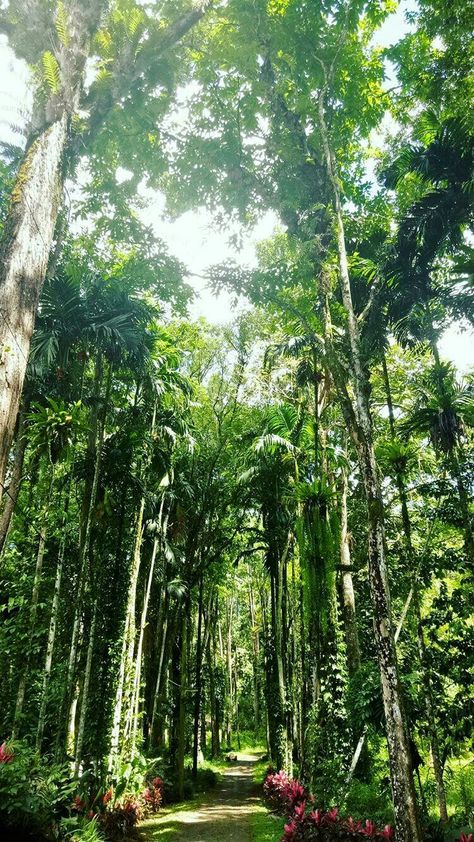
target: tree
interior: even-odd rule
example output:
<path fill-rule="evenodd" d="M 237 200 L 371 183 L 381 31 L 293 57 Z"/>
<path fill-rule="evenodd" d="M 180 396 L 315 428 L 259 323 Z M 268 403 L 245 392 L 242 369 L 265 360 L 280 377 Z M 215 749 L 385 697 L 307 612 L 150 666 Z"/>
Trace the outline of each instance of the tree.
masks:
<path fill-rule="evenodd" d="M 2 262 L 0 309 L 1 316 L 0 341 L 4 371 L 0 417 L 0 483 L 4 480 L 7 459 L 17 417 L 39 297 L 45 278 L 66 176 L 77 161 L 77 138 L 73 136 L 79 109 L 84 106 L 89 117 L 81 133 L 90 145 L 114 108 L 139 83 L 144 73 L 151 74 L 156 85 L 155 71 L 168 53 L 203 15 L 208 4 L 204 2 L 161 28 L 159 18 L 148 15 L 133 3 L 126 8 L 124 21 L 130 37 L 122 44 L 122 53 L 111 57 L 107 24 L 114 21 L 114 6 L 105 1 L 84 3 L 73 0 L 55 3 L 52 10 L 46 2 L 34 3 L 32 14 L 28 3 L 18 0 L 2 13 L 1 24 L 18 56 L 36 68 L 39 81 L 36 93 L 31 135 L 11 195 L 10 209 L 4 224 L 1 248 Z M 98 59 L 98 71 L 94 84 L 85 96 L 84 76 L 87 59 L 95 55 Z M 161 2 L 155 12 L 167 12 Z M 132 50 L 134 61 L 124 61 Z M 50 32 L 55 33 L 51 44 Z"/>

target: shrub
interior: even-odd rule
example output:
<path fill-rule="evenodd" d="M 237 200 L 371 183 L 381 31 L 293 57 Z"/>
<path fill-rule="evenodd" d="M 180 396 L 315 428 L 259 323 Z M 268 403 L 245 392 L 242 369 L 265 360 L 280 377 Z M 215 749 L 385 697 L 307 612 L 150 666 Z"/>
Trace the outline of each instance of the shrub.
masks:
<path fill-rule="evenodd" d="M 115 804 L 109 809 L 102 813 L 99 818 L 100 826 L 108 840 L 122 839 L 130 835 L 138 824 L 145 814 L 145 804 L 143 800 L 132 796 L 130 796 Z"/>
<path fill-rule="evenodd" d="M 339 816 L 337 808 L 324 812 L 320 810 L 313 810 L 306 813 L 304 803 L 296 810 L 294 815 L 284 829 L 283 842 L 332 842 L 337 839 L 341 842 L 354 842 L 354 840 L 394 840 L 394 831 L 388 824 L 383 830 L 379 830 L 371 820 L 367 820 L 363 823 L 350 818 L 345 819 Z"/>
<path fill-rule="evenodd" d="M 276 812 L 288 816 L 289 820 L 284 829 L 283 842 L 331 842 L 336 839 L 342 842 L 351 842 L 351 840 L 394 840 L 394 830 L 388 825 L 380 830 L 373 821 L 368 819 L 363 822 L 340 816 L 337 808 L 324 811 L 307 806 L 311 799 L 305 787 L 298 781 L 291 778 L 283 771 L 277 773 L 270 769 L 264 783 L 264 795 L 270 806 Z"/>
<path fill-rule="evenodd" d="M 272 810 L 281 815 L 291 815 L 298 806 L 308 800 L 309 796 L 304 786 L 297 780 L 289 777 L 284 771 L 275 772 L 271 769 L 268 773 L 263 786 L 265 796 Z"/>
<path fill-rule="evenodd" d="M 144 791 L 143 796 L 147 812 L 152 814 L 158 812 L 163 802 L 164 781 L 161 777 L 157 776 L 150 782 Z"/>
<path fill-rule="evenodd" d="M 51 836 L 55 834 L 60 818 L 66 812 L 65 805 L 70 801 L 75 785 L 71 777 L 69 768 L 64 765 L 49 765 L 39 755 L 23 742 L 19 741 L 8 745 L 4 742 L 0 747 L 0 826 L 14 829 L 18 837 L 21 832 L 34 834 L 36 838 Z"/>
<path fill-rule="evenodd" d="M 104 838 L 99 828 L 97 817 L 90 820 L 84 817 L 77 816 L 61 820 L 59 827 L 59 838 L 68 842 L 103 842 Z"/>

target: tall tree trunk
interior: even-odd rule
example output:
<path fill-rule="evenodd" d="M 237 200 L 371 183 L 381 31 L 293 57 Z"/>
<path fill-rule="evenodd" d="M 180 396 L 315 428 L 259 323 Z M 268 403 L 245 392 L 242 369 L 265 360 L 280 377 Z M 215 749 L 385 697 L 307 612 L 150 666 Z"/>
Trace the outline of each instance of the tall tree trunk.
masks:
<path fill-rule="evenodd" d="M 131 756 L 134 757 L 136 753 L 137 731 L 140 708 L 141 671 L 143 647 L 144 634 L 147 621 L 148 609 L 159 542 L 159 537 L 157 536 L 154 541 L 146 589 L 143 604 L 140 623 L 135 664 L 134 692 L 132 701 L 133 715 L 131 750 Z"/>
<path fill-rule="evenodd" d="M 348 486 L 347 473 L 343 469 L 342 480 L 341 505 L 341 524 L 340 545 L 341 567 L 341 581 L 343 616 L 347 655 L 348 672 L 350 677 L 354 676 L 360 668 L 360 652 L 352 572 L 348 530 L 348 511 L 347 506 Z"/>
<path fill-rule="evenodd" d="M 34 116 L 35 130 L 27 146 L 11 196 L 10 205 L 0 246 L 0 365 L 3 370 L 0 393 L 0 484 L 4 482 L 6 463 L 19 407 L 39 298 L 45 278 L 67 171 L 66 161 L 69 144 L 70 119 L 78 109 L 91 37 L 98 27 L 106 0 L 71 0 L 64 5 L 69 33 L 68 42 L 54 46 L 59 67 L 61 91 L 50 96 L 46 105 L 39 100 L 35 103 Z"/>
<path fill-rule="evenodd" d="M 197 778 L 199 751 L 199 735 L 202 689 L 202 643 L 203 597 L 203 575 L 201 571 L 199 583 L 198 610 L 198 622 L 197 631 L 196 654 L 195 689 L 194 708 L 193 739 L 193 762 L 192 773 L 194 778 Z"/>
<path fill-rule="evenodd" d="M 260 643 L 256 612 L 254 593 L 252 583 L 250 579 L 250 565 L 248 569 L 249 583 L 248 591 L 249 601 L 249 611 L 251 627 L 253 662 L 252 666 L 253 674 L 254 710 L 254 727 L 257 732 L 260 725 L 260 691 L 259 674 L 260 652 Z"/>
<path fill-rule="evenodd" d="M 150 731 L 150 746 L 157 747 L 158 743 L 157 739 L 158 727 L 158 710 L 160 702 L 162 689 L 163 669 L 166 648 L 168 641 L 168 623 L 169 595 L 167 587 L 167 578 L 165 569 L 164 584 L 164 592 L 160 605 L 157 628 L 160 629 L 161 636 L 160 640 L 158 662 L 158 668 L 153 700 L 153 704 Z"/>
<path fill-rule="evenodd" d="M 38 752 L 41 752 L 45 722 L 48 697 L 48 692 L 53 660 L 53 655 L 56 632 L 59 610 L 61 585 L 65 554 L 67 535 L 67 519 L 71 490 L 71 484 L 70 482 L 64 507 L 61 538 L 59 548 L 54 587 L 49 626 L 42 686 L 40 707 L 38 719 L 38 724 L 36 738 L 36 747 Z"/>
<path fill-rule="evenodd" d="M 145 503 L 145 496 L 141 497 L 136 522 L 134 544 L 128 589 L 120 667 L 114 707 L 113 723 L 110 758 L 109 763 L 112 769 L 119 756 L 119 750 L 123 716 L 124 710 L 126 715 L 123 732 L 125 737 L 131 737 L 133 729 L 133 716 L 135 692 L 135 666 L 134 657 L 136 634 L 136 603 L 138 579 L 140 570 L 144 523 Z M 153 436 L 155 429 L 157 406 L 155 401 L 149 435 Z M 142 477 L 149 460 L 148 455 L 145 450 L 140 471 Z"/>
<path fill-rule="evenodd" d="M 187 624 L 189 620 L 188 615 L 188 605 L 182 605 L 182 611 L 180 637 L 179 681 L 178 691 L 177 720 L 177 756 L 178 792 L 180 800 L 184 800 L 185 762 L 186 734 L 186 683 L 188 659 L 188 654 L 187 649 L 188 645 Z"/>
<path fill-rule="evenodd" d="M 325 114 L 326 88 L 320 92 L 318 107 L 318 119 L 327 173 L 333 197 L 339 267 L 341 296 L 347 319 L 347 334 L 349 342 L 355 399 L 354 416 L 358 453 L 368 507 L 369 545 L 368 549 L 369 579 L 374 619 L 375 637 L 382 689 L 389 756 L 397 842 L 420 842 L 421 836 L 412 770 L 408 737 L 398 673 L 397 658 L 391 619 L 389 586 L 387 575 L 385 551 L 384 507 L 375 457 L 367 375 L 363 367 L 359 329 L 353 306 L 338 178 L 334 156 L 331 149 Z M 345 394 L 342 403 L 345 407 Z"/>
<path fill-rule="evenodd" d="M 120 740 L 122 729 L 122 717 L 130 682 L 130 673 L 133 668 L 133 656 L 135 637 L 135 616 L 136 594 L 141 557 L 141 548 L 143 533 L 143 519 L 145 504 L 144 497 L 140 502 L 136 521 L 134 545 L 127 600 L 124 628 L 122 639 L 122 646 L 119 675 L 115 699 L 109 768 L 113 769 L 119 756 Z"/>
<path fill-rule="evenodd" d="M 112 381 L 112 366 L 109 367 L 102 411 L 99 410 L 103 373 L 103 357 L 99 351 L 96 363 L 94 391 L 94 410 L 91 420 L 88 447 L 89 454 L 93 461 L 93 469 L 92 478 L 85 483 L 82 513 L 82 520 L 79 541 L 78 575 L 71 641 L 69 649 L 68 666 L 60 716 L 61 725 L 63 716 L 67 716 L 67 722 L 75 721 L 71 718 L 72 707 L 77 708 L 77 700 L 74 696 L 76 665 L 81 636 L 83 601 L 86 584 L 86 574 L 89 556 L 94 507 L 96 502 L 102 458 L 102 450 L 105 434 L 105 428 Z M 61 728 L 58 728 L 58 737 L 57 756 L 61 751 Z M 70 739 L 66 736 L 67 751 L 70 751 Z"/>
<path fill-rule="evenodd" d="M 0 396 L 0 483 L 4 483 L 7 460 L 18 413 L 39 297 L 45 278 L 63 186 L 63 172 L 62 161 L 68 138 L 68 117 L 65 112 L 31 141 L 26 150 L 11 197 L 11 203 L 0 248 L 0 366 L 2 370 Z"/>
<path fill-rule="evenodd" d="M 443 769 L 441 759 L 436 718 L 436 708 L 431 677 L 431 673 L 424 632 L 415 555 L 412 542 L 411 522 L 404 478 L 400 470 L 396 466 L 396 478 L 402 514 L 403 531 L 412 577 L 411 593 L 415 611 L 419 659 L 422 673 L 428 729 L 430 736 L 430 746 L 437 791 L 439 812 L 441 821 L 446 823 L 448 819 L 446 796 L 443 778 Z M 396 436 L 394 409 L 389 374 L 384 354 L 382 360 L 383 377 L 389 415 L 389 421 L 392 438 Z M 403 624 L 403 614 L 400 623 Z"/>
<path fill-rule="evenodd" d="M 97 599 L 93 608 L 93 614 L 90 632 L 84 676 L 79 722 L 75 752 L 75 776 L 79 776 L 80 767 L 82 760 L 82 753 L 85 733 L 85 729 L 88 705 L 89 691 L 92 669 L 92 662 L 94 649 L 97 618 Z"/>
<path fill-rule="evenodd" d="M 227 677 L 226 675 L 227 688 L 226 723 L 226 741 L 228 750 L 232 748 L 232 736 L 234 705 L 234 700 L 232 674 L 232 632 L 233 612 L 234 606 L 233 599 L 230 599 L 227 606 L 227 625 L 226 648 Z"/>
<path fill-rule="evenodd" d="M 220 754 L 220 709 L 219 700 L 216 693 L 215 676 L 217 653 L 216 637 L 215 628 L 213 628 L 208 640 L 207 653 L 209 676 L 209 699 L 211 722 L 211 754 L 212 758 L 217 758 Z"/>
<path fill-rule="evenodd" d="M 15 507 L 22 482 L 24 459 L 27 446 L 27 437 L 25 434 L 25 417 L 28 407 L 25 402 L 18 416 L 18 427 L 16 437 L 16 442 L 14 460 L 10 481 L 8 486 L 5 490 L 4 497 L 4 506 L 1 514 L 0 523 L 0 556 L 5 545 L 11 523 L 12 517 Z"/>
<path fill-rule="evenodd" d="M 46 523 L 54 480 L 54 467 L 51 465 L 51 476 L 47 495 L 46 506 L 43 518 L 41 520 L 41 531 L 39 535 L 36 563 L 30 607 L 28 640 L 26 648 L 26 660 L 21 675 L 17 694 L 12 735 L 13 740 L 17 736 L 20 729 L 26 690 L 26 686 L 29 675 L 31 657 L 39 600 L 39 593 L 42 577 L 43 564 L 46 545 Z"/>

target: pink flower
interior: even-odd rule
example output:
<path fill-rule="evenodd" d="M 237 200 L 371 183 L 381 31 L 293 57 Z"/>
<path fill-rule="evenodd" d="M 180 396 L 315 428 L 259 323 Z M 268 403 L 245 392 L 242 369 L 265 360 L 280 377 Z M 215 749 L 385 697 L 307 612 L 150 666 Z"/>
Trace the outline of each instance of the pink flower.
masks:
<path fill-rule="evenodd" d="M 308 818 L 308 820 L 317 825 L 318 826 L 320 826 L 323 818 L 322 813 L 320 809 L 316 809 L 309 813 Z"/>
<path fill-rule="evenodd" d="M 294 820 L 284 826 L 284 837 L 283 835 L 284 842 L 293 842 L 295 837 L 297 828 L 297 824 Z"/>
<path fill-rule="evenodd" d="M 389 842 L 393 842 L 391 841 L 395 839 L 395 832 L 393 828 L 389 825 L 386 825 L 382 831 L 380 831 L 379 836 L 383 839 L 389 840 Z"/>
<path fill-rule="evenodd" d="M 6 742 L 0 745 L 0 763 L 6 764 L 12 761 L 14 757 L 14 753 L 8 749 Z"/>
<path fill-rule="evenodd" d="M 360 833 L 364 836 L 370 838 L 375 838 L 376 832 L 376 827 L 373 821 L 366 819 L 365 826 L 360 829 Z"/>
<path fill-rule="evenodd" d="M 300 822 L 304 820 L 306 808 L 306 804 L 304 801 L 295 807 L 294 812 L 294 820 L 298 822 Z"/>
<path fill-rule="evenodd" d="M 467 834 L 461 833 L 460 837 L 459 842 L 473 842 L 474 838 L 474 834 L 472 833 Z"/>
<path fill-rule="evenodd" d="M 360 833 L 362 826 L 361 821 L 355 820 L 350 816 L 346 821 L 344 827 L 349 831 L 353 833 Z"/>
<path fill-rule="evenodd" d="M 339 818 L 338 813 L 338 808 L 334 807 L 323 816 L 325 824 L 329 824 L 337 822 Z"/>

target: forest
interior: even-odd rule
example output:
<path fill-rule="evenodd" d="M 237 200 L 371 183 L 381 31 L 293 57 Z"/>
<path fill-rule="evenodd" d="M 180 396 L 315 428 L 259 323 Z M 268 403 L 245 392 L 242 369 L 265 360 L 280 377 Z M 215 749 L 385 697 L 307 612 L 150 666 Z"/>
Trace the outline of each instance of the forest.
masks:
<path fill-rule="evenodd" d="M 474 5 L 469 0 L 9 0 L 0 1 L 1 48 L 28 74 L 28 111 L 16 125 L 6 109 L 0 154 L 0 839 L 11 840 L 216 842 L 324 842 L 372 839 L 399 842 L 471 842 L 474 838 L 474 504 Z M 209 247 L 204 274 L 197 267 L 191 231 L 203 215 L 228 243 L 233 257 L 221 259 Z M 179 255 L 165 239 L 165 220 L 189 222 Z M 225 302 L 220 318 L 194 310 L 203 288 L 210 301 Z M 248 240 L 266 218 L 272 227 L 249 255 Z M 464 362 L 449 355 L 449 335 L 462 343 Z"/>

